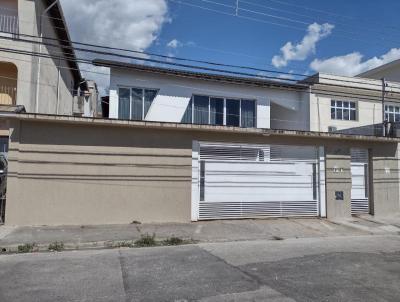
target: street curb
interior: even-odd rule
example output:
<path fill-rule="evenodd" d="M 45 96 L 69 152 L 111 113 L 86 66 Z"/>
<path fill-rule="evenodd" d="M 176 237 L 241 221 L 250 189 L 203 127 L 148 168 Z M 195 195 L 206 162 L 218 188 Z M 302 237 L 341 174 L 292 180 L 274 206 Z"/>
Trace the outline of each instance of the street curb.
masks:
<path fill-rule="evenodd" d="M 0 246 L 0 255 L 20 254 L 39 253 L 43 253 L 62 252 L 67 251 L 90 250 L 102 250 L 106 249 L 129 248 L 143 248 L 140 246 L 134 246 L 134 242 L 141 238 L 137 238 L 133 239 L 126 240 L 106 241 L 87 242 L 79 243 L 63 243 L 63 248 L 59 250 L 55 250 L 49 249 L 49 246 L 55 242 L 38 244 L 34 243 L 27 243 L 29 244 L 34 246 L 31 251 L 20 252 L 18 247 L 28 245 L 26 243 L 16 244 L 4 246 Z M 189 238 L 182 238 L 185 242 L 178 245 L 186 245 L 202 243 L 200 241 Z M 159 243 L 168 238 L 157 238 L 157 242 Z M 168 246 L 168 245 L 157 244 L 152 247 L 157 247 Z M 129 246 L 125 245 L 128 244 Z"/>

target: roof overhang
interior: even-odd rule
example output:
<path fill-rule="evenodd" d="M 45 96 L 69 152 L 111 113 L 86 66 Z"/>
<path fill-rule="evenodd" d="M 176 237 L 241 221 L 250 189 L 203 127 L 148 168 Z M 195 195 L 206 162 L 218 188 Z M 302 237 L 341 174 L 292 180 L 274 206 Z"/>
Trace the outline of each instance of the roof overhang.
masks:
<path fill-rule="evenodd" d="M 73 74 L 77 86 L 82 80 L 81 72 L 78 65 L 76 55 L 71 41 L 70 36 L 61 5 L 59 0 L 48 12 L 51 17 L 50 19 L 54 26 L 55 31 L 60 41 L 58 42 L 63 46 L 62 50 L 65 56 L 70 58 L 66 60 Z M 44 0 L 44 2 L 47 7 L 51 5 L 55 0 Z"/>
<path fill-rule="evenodd" d="M 231 76 L 221 73 L 206 73 L 187 70 L 158 67 L 140 64 L 129 63 L 118 61 L 96 59 L 92 61 L 95 66 L 99 66 L 112 68 L 138 71 L 150 73 L 194 79 L 226 83 L 248 85 L 248 86 L 267 87 L 272 87 L 301 90 L 305 90 L 309 88 L 310 85 L 293 83 L 288 83 L 284 81 L 272 80 L 267 80 L 255 77 L 247 77 Z"/>

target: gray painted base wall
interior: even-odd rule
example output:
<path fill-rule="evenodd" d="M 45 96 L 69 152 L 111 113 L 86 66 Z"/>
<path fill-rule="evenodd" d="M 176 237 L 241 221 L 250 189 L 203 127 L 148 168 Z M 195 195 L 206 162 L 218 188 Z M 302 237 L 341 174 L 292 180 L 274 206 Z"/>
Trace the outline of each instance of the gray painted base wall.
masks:
<path fill-rule="evenodd" d="M 372 170 L 374 211 L 378 215 L 392 214 L 399 211 L 399 181 L 396 155 L 397 143 L 360 142 L 328 138 L 272 135 L 267 136 L 251 133 L 221 132 L 217 131 L 169 128 L 141 128 L 134 126 L 97 125 L 89 123 L 78 124 L 71 121 L 12 120 L 11 125 L 10 157 L 6 213 L 6 225 L 79 225 L 102 224 L 126 224 L 135 220 L 143 222 L 189 222 L 191 218 L 192 140 L 203 141 L 266 144 L 284 144 L 326 146 L 326 196 L 328 217 L 350 217 L 350 147 L 370 148 L 372 156 Z M 344 191 L 344 201 L 335 200 L 335 191 Z"/>

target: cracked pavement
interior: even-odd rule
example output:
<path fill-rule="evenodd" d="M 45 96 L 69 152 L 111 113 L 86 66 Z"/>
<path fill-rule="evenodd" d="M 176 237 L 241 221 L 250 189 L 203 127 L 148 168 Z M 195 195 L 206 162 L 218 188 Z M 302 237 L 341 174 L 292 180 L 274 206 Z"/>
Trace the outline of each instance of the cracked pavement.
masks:
<path fill-rule="evenodd" d="M 172 247 L 166 247 L 78 251 L 55 253 L 43 253 L 0 256 L 0 301 L 41 301 L 182 301 L 280 301 L 397 301 L 400 294 L 400 236 L 387 234 L 357 236 L 289 239 L 280 241 L 262 240 L 209 243 Z"/>

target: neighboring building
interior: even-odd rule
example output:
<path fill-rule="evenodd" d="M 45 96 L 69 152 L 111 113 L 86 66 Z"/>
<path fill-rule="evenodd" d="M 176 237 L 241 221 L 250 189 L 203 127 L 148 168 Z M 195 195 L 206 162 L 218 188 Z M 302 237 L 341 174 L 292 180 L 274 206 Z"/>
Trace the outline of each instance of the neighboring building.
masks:
<path fill-rule="evenodd" d="M 383 78 L 386 80 L 391 81 L 400 82 L 400 59 L 393 61 L 375 68 L 369 70 L 358 75 L 358 77 L 375 79 L 380 80 Z"/>
<path fill-rule="evenodd" d="M 310 104 L 310 131 L 331 132 L 347 130 L 347 132 L 351 134 L 382 135 L 383 110 L 383 106 L 388 107 L 400 102 L 400 83 L 386 81 L 386 92 L 385 99 L 383 102 L 382 84 L 380 80 L 376 80 L 356 77 L 346 77 L 319 73 L 301 82 L 306 82 L 311 85 Z"/>
<path fill-rule="evenodd" d="M 94 81 L 90 80 L 86 80 L 85 83 L 86 89 L 80 91 L 80 93 L 75 100 L 73 111 L 73 115 L 78 116 L 90 117 L 94 117 L 98 116 L 99 112 L 98 104 L 99 94 L 98 90 L 97 85 Z"/>
<path fill-rule="evenodd" d="M 85 84 L 82 79 L 67 28 L 59 1 L 43 0 L 32 1 L 28 0 L 2 0 L 0 4 L 0 40 L 3 48 L 11 49 L 14 53 L 6 51 L 0 51 L 0 105 L 23 105 L 27 112 L 68 115 L 74 114 L 74 97 L 80 95 L 82 90 L 86 90 Z M 26 40 L 31 40 L 51 44 L 53 46 L 30 42 Z M 34 39 L 28 36 L 43 37 Z M 32 51 L 38 55 L 31 55 Z"/>
<path fill-rule="evenodd" d="M 390 94 L 391 90 L 388 81 L 393 81 L 400 82 L 400 59 L 399 59 L 367 71 L 359 75 L 361 77 L 373 79 L 380 80 L 380 84 L 385 90 L 385 97 Z M 385 101 L 385 121 L 391 122 L 400 123 L 400 102 L 395 102 Z"/>

